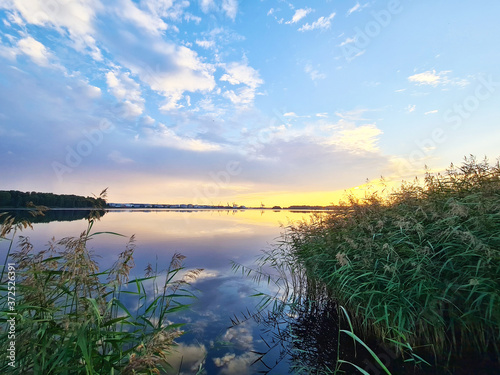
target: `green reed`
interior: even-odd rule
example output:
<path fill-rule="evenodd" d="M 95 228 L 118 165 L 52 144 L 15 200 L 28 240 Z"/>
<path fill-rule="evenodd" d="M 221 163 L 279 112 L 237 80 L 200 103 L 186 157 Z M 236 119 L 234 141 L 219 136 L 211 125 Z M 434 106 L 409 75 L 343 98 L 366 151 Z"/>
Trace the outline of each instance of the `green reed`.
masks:
<path fill-rule="evenodd" d="M 338 304 L 323 283 L 307 277 L 306 272 L 290 247 L 289 231 L 285 231 L 280 239 L 276 241 L 271 249 L 263 252 L 253 268 L 233 262 L 233 270 L 253 279 L 258 284 L 266 283 L 272 292 L 258 292 L 252 296 L 259 298 L 254 312 L 248 311 L 231 319 L 232 326 L 237 326 L 249 320 L 255 320 L 268 337 L 260 336 L 267 348 L 265 352 L 254 352 L 257 356 L 255 362 L 261 362 L 265 369 L 261 373 L 272 373 L 285 358 L 289 363 L 290 370 L 298 374 L 345 374 L 345 369 L 354 368 L 364 374 L 368 374 L 362 367 L 379 368 L 387 374 L 391 373 L 373 350 L 356 333 L 349 315 L 345 308 Z M 408 357 L 408 361 L 415 365 L 425 361 L 414 354 L 411 346 L 405 345 L 404 350 Z M 375 345 L 376 350 L 382 350 L 379 346 Z M 356 344 L 361 348 L 356 350 Z"/>
<path fill-rule="evenodd" d="M 352 196 L 335 211 L 325 216 L 315 216 L 310 223 L 300 223 L 290 227 L 287 239 L 291 254 L 307 275 L 307 279 L 325 284 L 329 294 L 353 315 L 356 328 L 376 335 L 382 340 L 395 346 L 403 353 L 404 348 L 425 346 L 440 360 L 469 353 L 484 354 L 488 352 L 499 353 L 500 326 L 500 163 L 490 165 L 487 160 L 480 162 L 471 156 L 459 167 L 451 166 L 444 175 L 427 174 L 423 182 L 406 183 L 384 199 L 375 192 L 360 200 Z"/>
<path fill-rule="evenodd" d="M 77 237 L 67 237 L 57 241 L 52 239 L 44 250 L 35 250 L 28 237 L 19 236 L 18 250 L 12 251 L 18 232 L 30 226 L 29 220 L 16 223 L 12 217 L 5 217 L 1 229 L 1 240 L 8 242 L 8 249 L 1 275 L 7 276 L 7 263 L 15 263 L 16 275 L 15 336 L 16 356 L 15 367 L 10 366 L 5 354 L 9 344 L 7 326 L 8 315 L 7 292 L 7 282 L 2 278 L 0 289 L 0 372 L 18 374 L 158 374 L 168 368 L 168 356 L 175 346 L 174 339 L 182 335 L 181 324 L 173 324 L 168 319 L 170 314 L 189 307 L 178 300 L 194 295 L 185 287 L 201 270 L 190 271 L 181 279 L 178 274 L 182 269 L 183 255 L 175 254 L 165 269 L 161 272 L 149 265 L 143 278 L 129 279 L 130 270 L 134 267 L 135 240 L 133 235 L 113 266 L 106 270 L 100 270 L 94 253 L 88 248 L 88 242 L 101 235 L 122 236 L 111 232 L 92 232 L 94 224 L 99 220 L 102 207 L 98 207 L 88 217 L 86 229 Z M 99 197 L 104 199 L 106 190 Z"/>

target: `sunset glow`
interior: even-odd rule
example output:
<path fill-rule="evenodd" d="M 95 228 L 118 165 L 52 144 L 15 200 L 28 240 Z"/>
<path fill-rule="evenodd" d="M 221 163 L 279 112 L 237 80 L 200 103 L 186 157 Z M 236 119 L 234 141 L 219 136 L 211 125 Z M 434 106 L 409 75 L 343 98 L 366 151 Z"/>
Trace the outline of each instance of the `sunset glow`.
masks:
<path fill-rule="evenodd" d="M 500 2 L 491 0 L 480 3 L 445 1 L 322 1 L 154 0 L 77 0 L 73 1 L 9 0 L 0 3 L 0 190 L 38 191 L 89 196 L 109 187 L 109 202 L 236 204 L 250 206 L 327 205 L 338 202 L 347 191 L 360 192 L 367 180 L 378 181 L 382 175 L 390 186 L 422 174 L 425 164 L 438 171 L 470 154 L 495 160 L 499 156 L 500 38 Z"/>

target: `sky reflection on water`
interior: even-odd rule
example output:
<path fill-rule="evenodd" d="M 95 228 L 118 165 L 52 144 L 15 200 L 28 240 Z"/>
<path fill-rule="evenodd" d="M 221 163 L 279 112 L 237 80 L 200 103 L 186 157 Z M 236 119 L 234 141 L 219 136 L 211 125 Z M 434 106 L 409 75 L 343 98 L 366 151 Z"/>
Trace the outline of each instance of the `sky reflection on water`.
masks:
<path fill-rule="evenodd" d="M 310 214 L 285 211 L 257 210 L 235 211 L 208 211 L 184 212 L 164 210 L 146 211 L 109 211 L 94 225 L 93 231 L 106 231 L 120 233 L 126 237 L 107 234 L 98 235 L 89 243 L 89 247 L 96 254 L 101 269 L 111 266 L 119 253 L 124 250 L 129 237 L 134 234 L 136 239 L 135 267 L 131 272 L 131 278 L 142 276 L 149 262 L 160 270 L 167 268 L 173 253 L 180 253 L 187 257 L 184 261 L 186 269 L 204 268 L 204 270 L 193 284 L 198 298 L 194 302 L 191 310 L 171 317 L 173 321 L 186 323 L 185 334 L 178 340 L 179 344 L 171 364 L 181 373 L 192 374 L 202 365 L 204 374 L 252 374 L 264 369 L 262 364 L 250 365 L 258 356 L 251 351 L 263 351 L 266 347 L 260 336 L 261 332 L 254 321 L 248 321 L 230 329 L 232 317 L 240 317 L 249 310 L 254 312 L 258 299 L 252 296 L 259 287 L 251 280 L 233 272 L 231 268 L 232 262 L 251 266 L 261 251 L 270 247 L 284 230 L 280 225 L 307 218 Z M 56 240 L 69 236 L 78 236 L 86 227 L 86 221 L 77 221 L 41 223 L 34 224 L 34 230 L 24 232 L 37 247 L 45 245 L 54 236 Z M 283 363 L 273 373 L 288 373 L 287 365 Z"/>

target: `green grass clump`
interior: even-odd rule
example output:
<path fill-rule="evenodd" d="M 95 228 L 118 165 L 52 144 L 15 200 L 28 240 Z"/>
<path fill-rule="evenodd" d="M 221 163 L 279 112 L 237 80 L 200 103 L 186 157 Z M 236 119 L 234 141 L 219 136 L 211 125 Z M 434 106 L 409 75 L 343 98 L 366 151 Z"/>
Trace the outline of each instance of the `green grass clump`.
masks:
<path fill-rule="evenodd" d="M 177 301 L 180 297 L 194 297 L 184 286 L 198 274 L 199 270 L 188 272 L 183 279 L 175 278 L 182 269 L 183 256 L 177 253 L 173 256 L 164 273 L 155 271 L 149 265 L 144 277 L 129 281 L 129 274 L 134 265 L 133 253 L 135 248 L 134 237 L 130 238 L 125 249 L 111 268 L 101 271 L 88 244 L 96 235 L 118 235 L 110 232 L 92 232 L 93 225 L 100 217 L 97 209 L 89 216 L 87 229 L 77 237 L 68 237 L 58 241 L 52 240 L 44 250 L 36 251 L 27 237 L 19 236 L 19 250 L 11 252 L 17 232 L 31 225 L 27 220 L 17 223 L 7 216 L 0 228 L 0 238 L 9 245 L 3 268 L 0 289 L 0 356 L 0 372 L 18 374 L 158 374 L 168 368 L 168 355 L 174 348 L 174 339 L 182 334 L 181 325 L 168 322 L 170 314 L 189 307 Z M 14 366 L 7 356 L 11 340 L 15 342 L 15 359 Z M 13 279 L 10 270 L 15 272 L 15 296 L 8 293 L 8 281 Z M 9 330 L 8 320 L 15 316 L 15 331 Z M 16 304 L 8 303 L 14 299 Z"/>
<path fill-rule="evenodd" d="M 306 271 L 308 279 L 324 283 L 333 297 L 354 315 L 359 326 L 400 348 L 430 345 L 438 357 L 468 352 L 483 353 L 493 350 L 498 354 L 500 337 L 500 163 L 491 165 L 485 160 L 480 163 L 472 156 L 459 167 L 451 166 L 444 175 L 427 174 L 423 183 L 405 183 L 395 192 L 384 198 L 374 193 L 364 199 L 351 198 L 332 213 L 291 227 L 288 242 L 293 255 Z"/>

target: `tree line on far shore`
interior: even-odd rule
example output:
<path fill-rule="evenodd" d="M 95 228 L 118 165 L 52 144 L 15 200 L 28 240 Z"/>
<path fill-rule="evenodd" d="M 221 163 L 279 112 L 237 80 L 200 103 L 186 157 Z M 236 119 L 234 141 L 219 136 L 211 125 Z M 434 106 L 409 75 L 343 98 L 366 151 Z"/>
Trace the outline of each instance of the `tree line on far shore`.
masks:
<path fill-rule="evenodd" d="M 27 206 L 31 202 L 35 205 L 39 205 L 54 208 L 82 208 L 105 207 L 106 203 L 104 199 L 100 198 L 61 194 L 34 192 L 24 192 L 13 190 L 0 190 L 0 207 L 5 208 L 22 208 Z"/>

